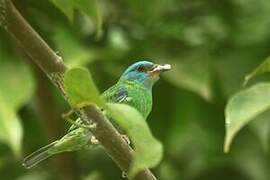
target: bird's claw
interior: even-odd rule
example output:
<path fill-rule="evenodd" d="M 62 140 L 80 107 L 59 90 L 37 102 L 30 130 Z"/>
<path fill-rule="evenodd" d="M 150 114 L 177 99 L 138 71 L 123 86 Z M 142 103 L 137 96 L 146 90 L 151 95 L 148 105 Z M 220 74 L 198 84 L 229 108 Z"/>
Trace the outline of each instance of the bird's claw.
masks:
<path fill-rule="evenodd" d="M 92 129 L 96 128 L 97 124 L 95 123 L 88 125 L 86 125 L 78 123 L 69 117 L 74 113 L 76 112 L 72 109 L 66 113 L 64 113 L 62 114 L 62 118 L 73 125 L 74 125 L 81 128 Z"/>
<path fill-rule="evenodd" d="M 66 119 L 70 118 L 70 117 L 74 112 L 74 110 L 72 109 L 70 110 L 66 113 L 64 113 L 62 114 L 62 118 L 66 120 Z"/>
<path fill-rule="evenodd" d="M 99 144 L 98 138 L 97 140 L 95 136 L 92 136 L 90 140 L 92 144 L 96 145 Z"/>
<path fill-rule="evenodd" d="M 122 176 L 121 174 L 122 178 L 127 178 L 127 173 L 123 171 L 122 172 Z"/>

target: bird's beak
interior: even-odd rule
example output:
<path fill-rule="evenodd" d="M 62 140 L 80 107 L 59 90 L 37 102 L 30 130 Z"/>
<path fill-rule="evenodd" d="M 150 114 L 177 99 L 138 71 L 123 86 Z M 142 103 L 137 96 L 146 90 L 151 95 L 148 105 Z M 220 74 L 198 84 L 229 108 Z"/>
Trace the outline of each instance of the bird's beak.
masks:
<path fill-rule="evenodd" d="M 170 64 L 166 64 L 164 65 L 156 65 L 150 72 L 150 74 L 154 74 L 152 75 L 156 74 L 160 74 L 162 72 L 169 71 L 171 69 L 171 65 Z"/>

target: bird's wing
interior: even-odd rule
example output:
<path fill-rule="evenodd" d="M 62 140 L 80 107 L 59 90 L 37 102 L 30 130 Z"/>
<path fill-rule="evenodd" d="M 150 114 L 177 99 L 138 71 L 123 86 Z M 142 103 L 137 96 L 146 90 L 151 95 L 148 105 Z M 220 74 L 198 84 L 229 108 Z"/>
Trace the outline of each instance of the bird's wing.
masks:
<path fill-rule="evenodd" d="M 129 103 L 132 99 L 132 98 L 128 96 L 128 92 L 126 88 L 123 86 L 115 86 L 117 85 L 113 86 L 107 90 L 102 94 L 102 98 L 107 102 L 114 103 Z M 68 132 L 72 131 L 77 128 L 78 128 L 77 124 L 82 124 L 82 122 L 80 118 L 78 118 L 75 122 L 76 124 L 74 124 L 69 128 Z"/>
<path fill-rule="evenodd" d="M 128 92 L 125 86 L 118 85 L 114 85 L 116 86 L 113 86 L 107 90 L 102 94 L 103 99 L 107 102 L 112 103 L 127 103 L 132 99 L 128 96 Z"/>

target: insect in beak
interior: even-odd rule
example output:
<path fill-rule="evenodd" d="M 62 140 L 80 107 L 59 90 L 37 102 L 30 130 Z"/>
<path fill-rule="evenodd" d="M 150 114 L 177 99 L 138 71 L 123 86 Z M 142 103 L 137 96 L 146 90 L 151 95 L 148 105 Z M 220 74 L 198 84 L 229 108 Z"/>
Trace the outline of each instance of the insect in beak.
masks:
<path fill-rule="evenodd" d="M 170 64 L 166 64 L 164 65 L 155 65 L 152 70 L 148 71 L 150 72 L 148 73 L 152 75 L 159 74 L 162 72 L 169 71 L 171 69 L 171 65 Z"/>

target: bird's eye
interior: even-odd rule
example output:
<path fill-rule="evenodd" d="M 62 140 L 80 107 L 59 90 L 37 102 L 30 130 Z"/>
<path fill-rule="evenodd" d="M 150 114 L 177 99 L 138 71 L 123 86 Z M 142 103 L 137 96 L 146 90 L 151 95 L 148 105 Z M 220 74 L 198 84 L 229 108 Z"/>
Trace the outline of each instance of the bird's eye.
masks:
<path fill-rule="evenodd" d="M 137 71 L 142 72 L 144 72 L 146 70 L 145 67 L 146 66 L 140 65 L 137 69 Z"/>

